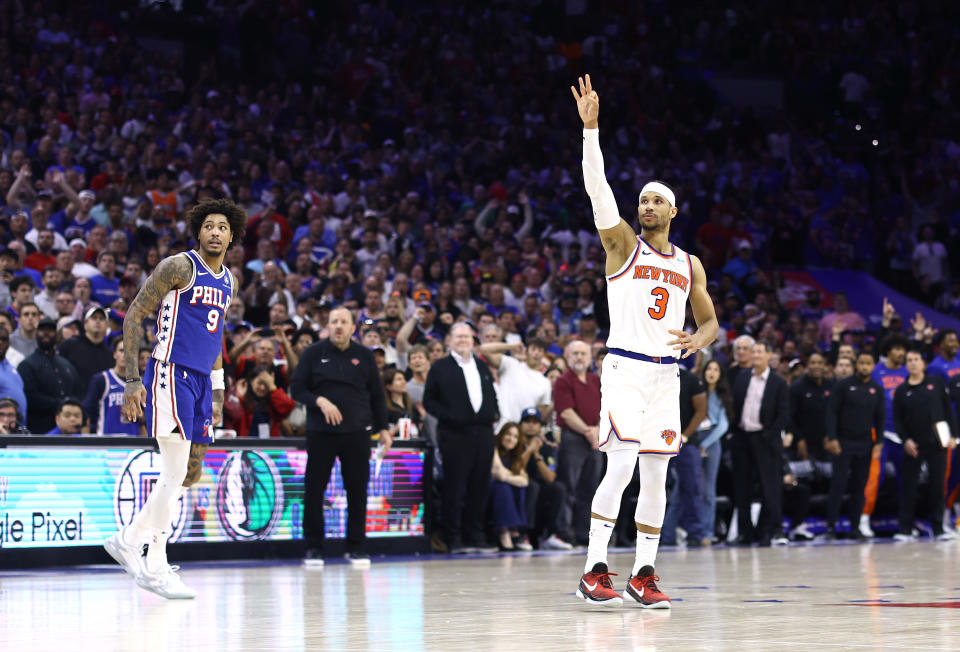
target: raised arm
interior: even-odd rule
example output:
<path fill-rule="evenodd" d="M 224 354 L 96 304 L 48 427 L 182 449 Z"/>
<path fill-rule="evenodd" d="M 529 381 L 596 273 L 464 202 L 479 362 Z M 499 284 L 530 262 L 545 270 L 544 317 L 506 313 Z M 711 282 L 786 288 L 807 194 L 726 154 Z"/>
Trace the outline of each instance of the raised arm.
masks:
<path fill-rule="evenodd" d="M 187 286 L 193 273 L 192 264 L 186 256 L 176 255 L 162 260 L 154 271 L 147 279 L 128 309 L 123 324 L 124 354 L 128 378 L 134 378 L 139 367 L 139 355 L 141 342 L 144 338 L 143 320 L 154 314 L 163 298 L 169 291 Z M 142 415 L 142 408 L 145 407 L 146 391 L 140 378 L 125 384 L 123 414 L 132 421 L 137 421 Z"/>
<path fill-rule="evenodd" d="M 30 182 L 32 174 L 29 164 L 25 163 L 18 172 L 13 183 L 10 187 L 6 196 L 7 205 L 12 209 L 19 209 L 22 205 L 20 201 L 20 195 L 22 190 L 32 194 L 32 189 L 30 186 Z"/>
<path fill-rule="evenodd" d="M 590 198 L 593 209 L 595 223 L 604 249 L 607 255 L 606 274 L 613 274 L 625 263 L 637 244 L 636 234 L 626 221 L 621 219 L 612 190 L 606 180 L 603 159 L 599 144 L 599 130 L 598 126 L 599 104 L 598 94 L 593 89 L 589 74 L 579 80 L 579 92 L 575 87 L 571 86 L 573 96 L 577 103 L 578 111 L 584 125 L 583 136 L 583 157 L 582 161 L 585 189 Z"/>

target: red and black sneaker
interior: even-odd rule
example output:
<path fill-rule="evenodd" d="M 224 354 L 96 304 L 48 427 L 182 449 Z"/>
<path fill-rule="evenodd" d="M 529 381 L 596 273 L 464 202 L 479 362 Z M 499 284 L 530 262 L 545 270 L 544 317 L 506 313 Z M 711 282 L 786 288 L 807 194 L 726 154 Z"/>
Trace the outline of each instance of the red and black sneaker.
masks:
<path fill-rule="evenodd" d="M 609 572 L 606 563 L 597 562 L 591 571 L 583 575 L 576 593 L 577 597 L 594 606 L 618 607 L 623 605 L 622 597 L 614 590 L 612 581 L 609 577 L 617 575 Z"/>
<path fill-rule="evenodd" d="M 670 599 L 658 589 L 656 583 L 660 578 L 653 574 L 653 567 L 648 565 L 640 569 L 638 575 L 630 577 L 623 595 L 624 599 L 631 598 L 643 608 L 658 609 L 667 609 L 671 607 Z"/>

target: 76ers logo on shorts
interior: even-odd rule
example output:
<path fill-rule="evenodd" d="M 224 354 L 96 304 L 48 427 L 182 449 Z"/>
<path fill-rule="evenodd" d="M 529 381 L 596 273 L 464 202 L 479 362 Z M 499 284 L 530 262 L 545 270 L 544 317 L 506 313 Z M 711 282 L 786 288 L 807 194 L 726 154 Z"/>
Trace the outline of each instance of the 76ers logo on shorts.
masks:
<path fill-rule="evenodd" d="M 661 432 L 661 437 L 666 441 L 667 445 L 671 445 L 676 438 L 676 432 L 673 430 L 665 430 Z"/>

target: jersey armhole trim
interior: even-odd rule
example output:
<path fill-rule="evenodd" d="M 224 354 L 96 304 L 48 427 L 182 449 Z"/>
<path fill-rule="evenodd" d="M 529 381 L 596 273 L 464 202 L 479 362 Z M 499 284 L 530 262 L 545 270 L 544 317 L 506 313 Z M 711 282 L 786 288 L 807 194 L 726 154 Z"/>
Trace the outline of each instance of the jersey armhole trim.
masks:
<path fill-rule="evenodd" d="M 632 266 L 640 253 L 641 241 L 639 235 L 637 238 L 637 244 L 631 256 L 625 264 L 612 275 L 608 275 L 607 277 L 608 283 L 616 280 L 625 274 Z"/>

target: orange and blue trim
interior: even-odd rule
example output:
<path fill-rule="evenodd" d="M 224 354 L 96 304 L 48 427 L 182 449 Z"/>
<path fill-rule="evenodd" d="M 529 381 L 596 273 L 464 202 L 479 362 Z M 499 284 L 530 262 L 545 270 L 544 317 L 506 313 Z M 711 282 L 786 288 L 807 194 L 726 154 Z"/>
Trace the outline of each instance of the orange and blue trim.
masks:
<path fill-rule="evenodd" d="M 607 277 L 609 283 L 621 277 L 631 270 L 636 260 L 640 253 L 640 247 L 639 236 L 638 238 L 638 243 L 635 249 L 631 258 L 624 268 L 619 272 L 612 276 Z"/>
<path fill-rule="evenodd" d="M 608 416 L 611 426 L 606 438 L 599 446 L 601 447 L 607 444 L 610 440 L 611 435 L 615 436 L 618 441 L 641 444 L 641 441 L 624 437 L 620 433 L 612 417 L 612 413 L 608 411 Z M 676 451 L 642 450 L 636 451 L 639 454 L 677 455 L 682 446 L 682 442 L 678 436 L 678 447 Z"/>
<path fill-rule="evenodd" d="M 652 253 L 653 253 L 664 259 L 671 259 L 675 257 L 677 252 L 676 246 L 671 243 L 671 247 L 672 251 L 669 255 L 664 254 L 656 249 L 640 236 L 638 236 L 639 240 L 648 246 Z"/>
<path fill-rule="evenodd" d="M 692 286 L 693 279 L 692 266 L 692 260 L 689 252 L 685 252 L 688 264 L 689 276 L 689 282 Z"/>
<path fill-rule="evenodd" d="M 611 426 L 606 439 L 599 445 L 601 446 L 605 445 L 610 439 L 611 434 L 615 436 L 617 440 L 624 442 L 628 442 L 640 444 L 642 443 L 638 440 L 622 437 L 612 417 L 612 413 L 608 411 L 608 416 Z"/>

